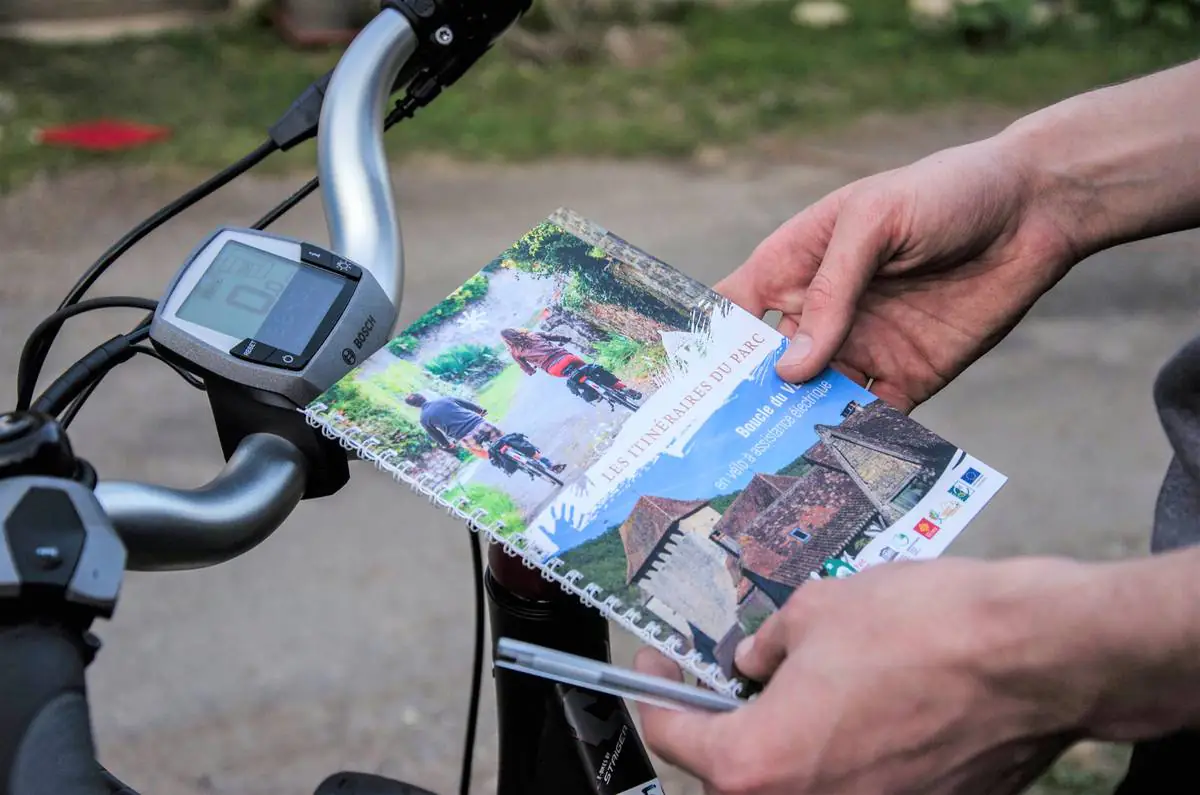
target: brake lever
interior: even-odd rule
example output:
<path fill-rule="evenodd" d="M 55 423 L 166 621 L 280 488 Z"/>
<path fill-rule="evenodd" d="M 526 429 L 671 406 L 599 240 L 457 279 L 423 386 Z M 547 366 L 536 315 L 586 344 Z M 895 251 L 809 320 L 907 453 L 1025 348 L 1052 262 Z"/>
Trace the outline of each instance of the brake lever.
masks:
<path fill-rule="evenodd" d="M 468 69 L 509 29 L 528 11 L 532 0 L 384 0 L 383 7 L 394 9 L 404 15 L 416 34 L 418 45 L 409 65 L 415 75 L 422 73 L 440 78 L 442 89 L 452 84 Z"/>

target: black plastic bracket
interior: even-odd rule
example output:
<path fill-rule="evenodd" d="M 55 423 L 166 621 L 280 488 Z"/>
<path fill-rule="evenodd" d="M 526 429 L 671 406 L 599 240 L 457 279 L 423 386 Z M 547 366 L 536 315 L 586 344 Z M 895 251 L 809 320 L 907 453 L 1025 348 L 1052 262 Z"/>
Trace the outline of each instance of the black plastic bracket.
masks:
<path fill-rule="evenodd" d="M 382 8 L 395 10 L 404 15 L 417 34 L 418 46 L 405 70 L 414 74 L 409 91 L 427 101 L 461 77 L 531 6 L 532 0 L 383 0 Z"/>
<path fill-rule="evenodd" d="M 309 425 L 303 413 L 292 404 L 279 397 L 245 387 L 215 376 L 206 375 L 205 384 L 223 454 L 227 462 L 245 437 L 257 433 L 270 433 L 291 442 L 305 456 L 307 473 L 306 490 L 302 499 L 321 498 L 336 492 L 349 481 L 349 458 L 345 449 L 335 440 L 328 439 L 321 431 Z"/>

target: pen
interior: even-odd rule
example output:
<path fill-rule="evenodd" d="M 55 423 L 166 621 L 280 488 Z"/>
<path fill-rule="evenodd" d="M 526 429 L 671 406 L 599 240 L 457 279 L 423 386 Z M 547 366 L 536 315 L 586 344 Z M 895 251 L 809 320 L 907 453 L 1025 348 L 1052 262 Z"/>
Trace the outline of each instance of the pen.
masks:
<path fill-rule="evenodd" d="M 706 711 L 731 711 L 746 703 L 737 698 L 694 686 L 629 670 L 588 658 L 502 637 L 497 643 L 496 666 L 584 688 L 598 691 L 674 710 L 698 709 Z"/>

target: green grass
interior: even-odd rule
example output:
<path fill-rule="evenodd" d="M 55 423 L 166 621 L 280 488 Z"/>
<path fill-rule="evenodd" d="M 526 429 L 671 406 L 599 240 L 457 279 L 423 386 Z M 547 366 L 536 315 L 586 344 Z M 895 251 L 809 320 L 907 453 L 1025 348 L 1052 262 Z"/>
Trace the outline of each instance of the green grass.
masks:
<path fill-rule="evenodd" d="M 464 486 L 456 486 L 446 494 L 446 499 L 453 503 L 464 496 L 468 499 L 472 510 L 484 509 L 489 522 L 502 521 L 505 527 L 500 533 L 501 537 L 508 537 L 522 532 L 527 528 L 521 510 L 509 496 L 499 489 L 478 484 L 468 484 Z"/>
<path fill-rule="evenodd" d="M 478 394 L 474 402 L 488 410 L 488 420 L 498 423 L 502 422 L 511 406 L 517 391 L 523 381 L 527 377 L 515 363 L 508 366 L 490 381 Z"/>
<path fill-rule="evenodd" d="M 398 360 L 381 373 L 376 374 L 369 378 L 358 378 L 357 383 L 362 393 L 378 404 L 387 406 L 397 414 L 414 423 L 419 421 L 419 411 L 404 402 L 405 396 L 411 392 L 420 390 L 428 384 L 429 380 L 419 366 L 410 361 Z"/>
<path fill-rule="evenodd" d="M 831 31 L 806 31 L 788 21 L 792 2 L 756 4 L 739 10 L 693 9 L 678 22 L 684 45 L 679 54 L 651 68 L 621 68 L 605 61 L 537 67 L 519 63 L 498 48 L 455 86 L 390 137 L 391 152 L 411 155 L 438 151 L 462 158 L 526 159 L 549 155 L 641 156 L 689 154 L 703 144 L 734 145 L 774 131 L 810 131 L 843 122 L 869 110 L 911 111 L 963 100 L 1027 107 L 1195 57 L 1195 36 L 1150 31 L 1053 35 L 1004 51 L 972 52 L 958 43 L 920 33 L 906 22 L 904 3 L 897 0 L 853 0 L 854 24 Z M 0 188 L 18 183 L 39 170 L 60 170 L 95 162 L 146 162 L 160 168 L 216 169 L 258 144 L 269 124 L 312 79 L 334 64 L 336 52 L 302 53 L 287 49 L 268 29 L 246 28 L 174 34 L 150 41 L 64 47 L 9 43 L 0 49 Z M 28 135 L 41 124 L 116 116 L 172 126 L 172 141 L 133 153 L 98 157 L 34 147 Z M 269 167 L 312 167 L 313 149 L 309 145 L 276 160 Z"/>

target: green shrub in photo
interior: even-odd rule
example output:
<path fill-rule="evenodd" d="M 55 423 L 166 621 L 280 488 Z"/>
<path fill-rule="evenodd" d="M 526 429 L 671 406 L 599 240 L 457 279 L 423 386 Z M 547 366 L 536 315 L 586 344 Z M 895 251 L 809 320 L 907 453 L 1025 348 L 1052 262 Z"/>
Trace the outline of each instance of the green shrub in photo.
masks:
<path fill-rule="evenodd" d="M 504 370 L 507 364 L 496 349 L 485 345 L 474 343 L 467 343 L 450 348 L 432 359 L 426 365 L 426 370 L 432 375 L 444 381 L 469 385 L 478 387 L 484 385 Z"/>
<path fill-rule="evenodd" d="M 523 532 L 528 528 L 521 510 L 512 498 L 501 490 L 493 487 L 474 483 L 456 486 L 445 495 L 447 501 L 453 504 L 465 497 L 473 509 L 485 510 L 488 523 L 501 522 L 503 526 L 498 535 L 506 538 Z"/>
<path fill-rule="evenodd" d="M 412 352 L 418 347 L 419 341 L 412 334 L 406 333 L 390 341 L 387 345 L 387 350 L 395 356 L 400 357 Z"/>
<path fill-rule="evenodd" d="M 608 339 L 595 342 L 596 362 L 621 377 L 630 379 L 651 377 L 661 372 L 667 364 L 666 352 L 661 345 L 650 345 L 617 335 L 610 335 Z"/>

